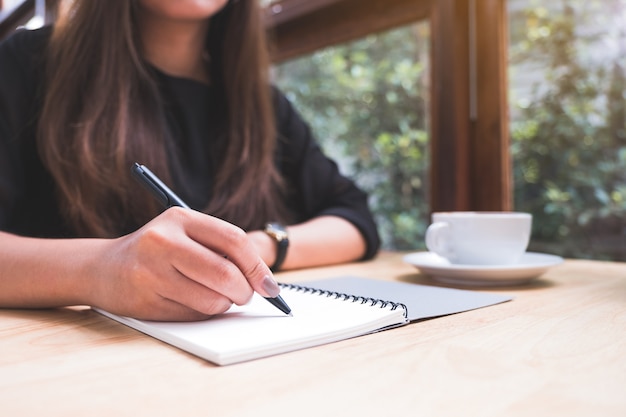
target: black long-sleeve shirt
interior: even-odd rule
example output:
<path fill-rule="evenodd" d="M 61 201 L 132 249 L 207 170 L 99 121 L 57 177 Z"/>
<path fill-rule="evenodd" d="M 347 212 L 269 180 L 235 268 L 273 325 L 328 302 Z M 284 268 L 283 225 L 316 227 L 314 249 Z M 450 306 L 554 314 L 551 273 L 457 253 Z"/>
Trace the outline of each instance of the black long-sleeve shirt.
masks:
<path fill-rule="evenodd" d="M 36 136 L 37 122 L 42 107 L 45 50 L 50 34 L 50 27 L 39 30 L 17 32 L 0 45 L 0 230 L 26 236 L 49 237 L 73 237 L 74 233 L 65 224 L 55 195 L 53 178 L 46 170 L 38 156 Z M 367 196 L 350 180 L 341 174 L 335 162 L 324 155 L 306 124 L 284 96 L 275 88 L 274 101 L 279 139 L 276 160 L 279 170 L 288 183 L 288 204 L 300 222 L 322 215 L 334 215 L 344 218 L 356 226 L 367 242 L 366 259 L 374 256 L 380 245 L 376 226 L 367 205 Z M 213 180 L 206 140 L 216 123 L 210 116 L 219 104 L 210 86 L 191 80 L 172 76 L 156 71 L 159 83 L 167 93 L 166 117 L 168 126 L 177 133 L 178 147 L 183 152 L 184 170 L 173 174 L 174 189 L 192 208 L 205 206 L 209 198 Z"/>

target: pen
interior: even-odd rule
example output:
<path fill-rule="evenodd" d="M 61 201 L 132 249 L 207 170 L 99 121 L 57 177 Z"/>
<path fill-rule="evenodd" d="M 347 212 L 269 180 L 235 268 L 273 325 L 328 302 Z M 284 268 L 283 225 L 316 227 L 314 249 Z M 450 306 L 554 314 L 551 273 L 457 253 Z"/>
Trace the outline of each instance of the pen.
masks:
<path fill-rule="evenodd" d="M 191 208 L 181 199 L 154 174 L 146 166 L 135 163 L 133 164 L 132 169 L 133 176 L 166 208 L 177 206 L 189 209 Z M 282 298 L 280 295 L 273 298 L 269 297 L 263 297 L 268 301 L 284 313 L 291 316 L 291 309 Z"/>

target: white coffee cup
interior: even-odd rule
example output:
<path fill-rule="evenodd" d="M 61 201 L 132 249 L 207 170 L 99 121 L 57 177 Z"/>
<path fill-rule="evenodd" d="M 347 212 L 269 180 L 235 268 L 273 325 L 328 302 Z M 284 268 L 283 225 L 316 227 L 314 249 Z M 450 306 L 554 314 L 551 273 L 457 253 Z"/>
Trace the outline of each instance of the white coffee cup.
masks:
<path fill-rule="evenodd" d="M 426 245 L 429 250 L 447 259 L 454 264 L 481 265 L 509 265 L 517 263 L 525 252 L 529 243 L 532 221 L 532 217 L 529 213 L 511 212 L 438 212 L 432 214 L 432 223 L 428 228 L 426 234 Z"/>

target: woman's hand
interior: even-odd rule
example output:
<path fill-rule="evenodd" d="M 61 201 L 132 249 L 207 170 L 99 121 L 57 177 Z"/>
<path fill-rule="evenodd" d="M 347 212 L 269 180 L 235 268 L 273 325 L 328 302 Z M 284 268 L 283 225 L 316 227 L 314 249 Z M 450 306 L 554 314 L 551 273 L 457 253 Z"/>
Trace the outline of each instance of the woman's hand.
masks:
<path fill-rule="evenodd" d="M 225 311 L 234 303 L 240 305 L 247 303 L 255 291 L 266 297 L 275 297 L 280 291 L 269 269 L 259 256 L 243 230 L 222 220 L 194 211 L 175 207 L 169 209 L 137 231 L 110 242 L 110 246 L 99 263 L 113 265 L 113 272 L 107 265 L 96 274 L 96 284 L 91 295 L 93 305 L 115 313 L 146 319 L 167 320 L 183 320 L 202 319 Z"/>

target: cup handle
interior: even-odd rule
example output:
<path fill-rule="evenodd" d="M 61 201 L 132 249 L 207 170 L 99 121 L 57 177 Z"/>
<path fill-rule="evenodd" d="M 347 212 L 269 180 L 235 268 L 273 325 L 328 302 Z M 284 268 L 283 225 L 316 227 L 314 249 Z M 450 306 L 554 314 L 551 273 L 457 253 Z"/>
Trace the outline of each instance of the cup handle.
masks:
<path fill-rule="evenodd" d="M 448 242 L 449 232 L 449 224 L 445 222 L 434 222 L 427 229 L 425 239 L 428 250 L 436 254 L 445 258 L 451 259 L 453 252 Z"/>

